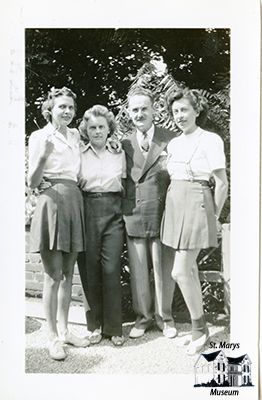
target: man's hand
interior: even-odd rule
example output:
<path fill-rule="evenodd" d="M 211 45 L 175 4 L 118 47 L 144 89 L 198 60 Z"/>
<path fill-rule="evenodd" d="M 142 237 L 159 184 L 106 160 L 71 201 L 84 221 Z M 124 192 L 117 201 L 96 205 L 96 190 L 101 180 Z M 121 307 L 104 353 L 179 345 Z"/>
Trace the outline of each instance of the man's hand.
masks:
<path fill-rule="evenodd" d="M 111 137 L 107 139 L 107 142 L 108 150 L 113 153 L 120 153 L 122 151 L 122 147 L 120 141 L 116 138 L 111 138 Z"/>

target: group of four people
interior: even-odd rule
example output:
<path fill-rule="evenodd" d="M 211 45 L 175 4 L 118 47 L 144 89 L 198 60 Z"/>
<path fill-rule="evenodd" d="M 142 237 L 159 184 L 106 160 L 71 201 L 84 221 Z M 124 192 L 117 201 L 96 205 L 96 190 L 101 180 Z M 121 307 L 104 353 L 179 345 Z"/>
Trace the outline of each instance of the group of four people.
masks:
<path fill-rule="evenodd" d="M 135 324 L 129 334 L 130 339 L 143 336 L 154 320 L 166 338 L 174 338 L 177 334 L 172 313 L 172 304 L 176 281 L 179 285 L 190 313 L 192 324 L 192 333 L 186 350 L 189 355 L 196 354 L 208 340 L 209 334 L 204 316 L 201 288 L 196 261 L 200 249 L 217 246 L 217 233 L 218 219 L 227 195 L 227 182 L 223 141 L 218 135 L 204 130 L 199 126 L 207 111 L 206 101 L 197 91 L 185 89 L 170 93 L 167 97 L 167 107 L 181 133 L 177 138 L 173 133 L 154 124 L 154 100 L 151 91 L 136 86 L 128 93 L 128 111 L 136 131 L 122 140 L 121 145 L 109 139 L 116 129 L 114 115 L 104 106 L 96 105 L 85 112 L 79 130 L 68 128 L 76 113 L 76 95 L 68 88 L 52 89 L 42 107 L 42 113 L 48 123 L 44 128 L 32 133 L 29 142 L 29 168 L 28 181 L 31 188 L 44 187 L 39 197 L 31 226 L 31 252 L 40 252 L 45 273 L 43 299 L 49 335 L 49 351 L 51 358 L 59 360 L 67 357 L 63 343 L 85 348 L 91 343 L 99 343 L 103 337 L 109 337 L 115 346 L 123 345 L 121 302 L 121 257 L 125 236 L 128 250 L 133 308 L 136 315 Z M 80 338 L 68 330 L 68 315 L 71 296 L 73 271 L 77 260 L 85 297 L 84 301 L 88 332 L 86 337 Z M 88 138 L 88 144 L 81 147 L 79 131 Z M 214 194 L 211 191 L 209 182 L 212 175 L 215 182 Z M 154 295 L 153 299 L 150 273 L 152 269 L 154 278 Z"/>

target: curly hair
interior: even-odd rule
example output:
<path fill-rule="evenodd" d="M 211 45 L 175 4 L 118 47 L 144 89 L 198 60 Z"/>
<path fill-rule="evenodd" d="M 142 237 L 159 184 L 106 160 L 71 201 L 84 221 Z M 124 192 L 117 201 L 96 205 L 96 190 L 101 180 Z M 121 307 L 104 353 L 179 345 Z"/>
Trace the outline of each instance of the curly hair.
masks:
<path fill-rule="evenodd" d="M 154 102 L 154 96 L 152 92 L 148 89 L 145 88 L 141 86 L 135 86 L 131 88 L 127 95 L 127 98 L 128 102 L 131 97 L 138 95 L 143 96 L 147 96 L 150 100 L 153 106 Z"/>
<path fill-rule="evenodd" d="M 176 91 L 173 91 L 167 94 L 166 99 L 165 98 L 167 108 L 169 113 L 173 116 L 172 111 L 172 106 L 174 102 L 183 98 L 188 99 L 190 103 L 194 109 L 199 114 L 196 119 L 196 125 L 201 126 L 206 120 L 208 112 L 208 102 L 206 98 L 201 94 L 199 90 L 195 89 L 183 88 L 185 89 L 180 89 Z"/>
<path fill-rule="evenodd" d="M 76 113 L 76 94 L 70 89 L 66 87 L 58 88 L 52 87 L 50 91 L 48 93 L 47 98 L 43 103 L 41 109 L 42 114 L 44 118 L 46 121 L 50 121 L 51 117 L 51 111 L 54 106 L 54 102 L 56 97 L 63 96 L 67 96 L 73 98 L 75 111 Z"/>
<path fill-rule="evenodd" d="M 83 137 L 87 137 L 87 123 L 92 116 L 97 117 L 103 117 L 106 119 L 109 129 L 109 135 L 107 136 L 111 136 L 116 130 L 116 126 L 117 127 L 115 119 L 114 114 L 110 111 L 105 106 L 101 105 L 94 105 L 94 106 L 87 110 L 86 110 L 84 114 L 81 122 L 78 129 L 79 129 L 80 133 Z"/>

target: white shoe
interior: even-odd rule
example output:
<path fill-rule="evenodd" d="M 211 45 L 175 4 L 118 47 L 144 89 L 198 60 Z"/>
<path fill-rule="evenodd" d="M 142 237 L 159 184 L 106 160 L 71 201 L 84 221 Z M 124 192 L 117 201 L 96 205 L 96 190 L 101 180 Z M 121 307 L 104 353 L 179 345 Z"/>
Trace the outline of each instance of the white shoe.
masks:
<path fill-rule="evenodd" d="M 88 331 L 88 332 L 87 336 L 91 344 L 97 344 L 101 342 L 102 341 L 102 337 L 101 328 L 97 328 L 99 329 L 95 329 L 92 333 L 92 331 Z"/>
<path fill-rule="evenodd" d="M 130 338 L 134 339 L 142 337 L 145 333 L 145 329 L 143 328 L 139 328 L 133 327 L 130 332 L 129 335 Z"/>
<path fill-rule="evenodd" d="M 164 323 L 163 334 L 166 338 L 170 338 L 170 339 L 175 337 L 177 336 L 177 332 L 176 328 L 172 326 L 167 326 L 169 325 L 165 324 Z"/>
<path fill-rule="evenodd" d="M 65 351 L 61 342 L 60 342 L 58 337 L 54 338 L 56 339 L 50 340 L 48 348 L 50 357 L 55 360 L 63 360 L 65 359 L 67 355 Z"/>
<path fill-rule="evenodd" d="M 179 336 L 177 337 L 176 341 L 176 345 L 179 347 L 183 347 L 189 345 L 189 343 L 190 343 L 192 339 L 192 335 L 190 334 L 185 334 L 187 335 Z"/>
<path fill-rule="evenodd" d="M 123 345 L 125 340 L 124 336 L 112 336 L 111 339 L 111 343 L 112 341 L 113 345 L 118 347 Z"/>
<path fill-rule="evenodd" d="M 79 337 L 73 334 L 72 332 L 66 331 L 67 332 L 63 335 L 60 335 L 60 339 L 63 343 L 72 345 L 76 347 L 86 347 L 90 345 L 90 341 L 88 337 Z"/>
<path fill-rule="evenodd" d="M 187 355 L 192 356 L 200 352 L 209 340 L 209 334 L 208 332 L 204 334 L 197 339 L 195 340 L 191 340 L 188 346 L 186 351 Z"/>

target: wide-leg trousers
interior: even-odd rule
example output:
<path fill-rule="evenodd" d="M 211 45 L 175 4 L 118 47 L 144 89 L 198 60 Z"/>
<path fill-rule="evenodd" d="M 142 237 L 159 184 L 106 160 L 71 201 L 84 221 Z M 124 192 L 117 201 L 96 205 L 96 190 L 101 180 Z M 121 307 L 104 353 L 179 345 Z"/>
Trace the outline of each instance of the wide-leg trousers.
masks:
<path fill-rule="evenodd" d="M 173 254 L 167 246 L 162 245 L 159 238 L 143 238 L 127 236 L 127 241 L 130 272 L 133 309 L 136 315 L 136 320 L 135 324 L 136 328 L 146 329 L 151 325 L 153 316 L 158 327 L 162 330 L 165 324 L 169 326 L 174 326 L 172 314 L 172 304 L 174 293 L 175 283 L 171 277 L 171 273 L 173 264 Z M 153 272 L 153 285 L 151 281 L 151 269 Z"/>
<path fill-rule="evenodd" d="M 109 193 L 99 195 L 98 193 L 84 195 L 85 226 L 86 230 L 86 245 L 85 252 L 79 254 L 78 261 L 78 265 L 83 288 L 88 305 L 91 309 L 86 308 L 86 317 L 88 330 L 93 331 L 98 328 L 102 328 L 102 333 L 107 336 L 122 336 L 122 330 L 121 291 L 121 254 L 123 249 L 124 231 L 124 224 L 122 216 L 121 195 Z"/>

